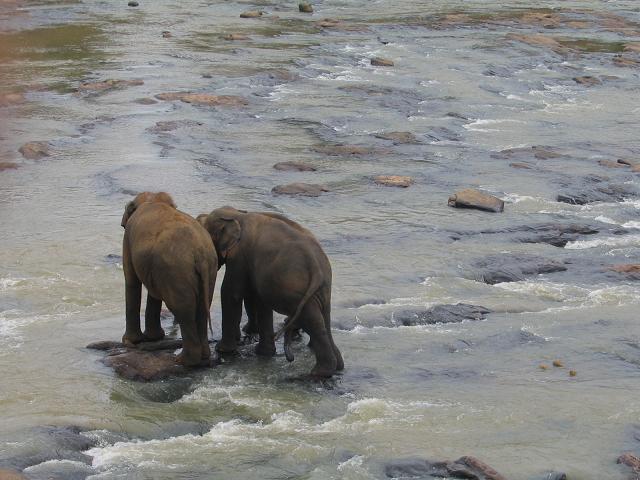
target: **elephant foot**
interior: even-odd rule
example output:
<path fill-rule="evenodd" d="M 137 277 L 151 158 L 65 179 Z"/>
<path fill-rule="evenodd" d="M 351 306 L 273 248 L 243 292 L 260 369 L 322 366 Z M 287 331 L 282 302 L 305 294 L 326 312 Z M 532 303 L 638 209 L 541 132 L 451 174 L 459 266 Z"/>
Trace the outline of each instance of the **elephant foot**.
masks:
<path fill-rule="evenodd" d="M 211 360 L 209 359 L 196 358 L 192 355 L 185 355 L 184 351 L 176 356 L 176 363 L 185 367 L 189 368 L 193 368 L 206 367 L 211 365 Z"/>
<path fill-rule="evenodd" d="M 233 344 L 225 343 L 221 341 L 216 344 L 215 350 L 220 353 L 236 353 L 237 351 L 237 345 Z"/>
<path fill-rule="evenodd" d="M 275 356 L 276 352 L 275 344 L 271 343 L 260 343 L 255 347 L 255 352 L 257 355 L 270 357 Z"/>
<path fill-rule="evenodd" d="M 141 332 L 137 332 L 133 333 L 125 332 L 122 338 L 122 343 L 127 347 L 131 347 L 146 340 L 146 338 Z"/>
<path fill-rule="evenodd" d="M 158 341 L 164 339 L 165 335 L 164 329 L 160 328 L 157 330 L 146 330 L 143 334 L 144 340 L 147 341 Z"/>
<path fill-rule="evenodd" d="M 296 329 L 292 331 L 291 336 L 291 340 L 294 341 L 299 341 L 303 339 L 302 334 L 300 329 Z"/>
<path fill-rule="evenodd" d="M 320 378 L 329 378 L 333 376 L 336 372 L 336 368 L 334 367 L 325 366 L 316 364 L 310 373 L 311 377 Z"/>
<path fill-rule="evenodd" d="M 248 334 L 247 334 L 242 338 L 241 343 L 243 345 L 250 345 L 255 343 L 259 340 L 257 334 L 254 334 L 250 333 Z"/>

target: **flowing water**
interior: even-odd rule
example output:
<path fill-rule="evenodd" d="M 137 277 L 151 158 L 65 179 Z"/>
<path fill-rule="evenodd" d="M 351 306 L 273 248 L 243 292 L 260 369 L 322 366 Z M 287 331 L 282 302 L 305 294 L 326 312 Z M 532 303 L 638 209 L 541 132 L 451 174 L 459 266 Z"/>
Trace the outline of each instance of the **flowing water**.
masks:
<path fill-rule="evenodd" d="M 24 92 L 25 99 L 0 106 L 0 156 L 19 167 L 0 171 L 0 419 L 0 458 L 13 459 L 32 451 L 42 425 L 79 426 L 95 444 L 85 458 L 23 463 L 31 478 L 178 478 L 383 479 L 385 462 L 399 458 L 453 459 L 473 454 L 512 480 L 534 478 L 548 470 L 565 471 L 571 479 L 627 478 L 615 460 L 623 451 L 640 451 L 634 432 L 640 419 L 640 332 L 637 325 L 640 289 L 632 277 L 609 270 L 611 265 L 637 262 L 640 247 L 638 178 L 629 167 L 607 169 L 597 161 L 638 158 L 639 71 L 630 42 L 640 42 L 640 10 L 636 1 L 554 1 L 526 2 L 423 0 L 326 0 L 314 2 L 315 14 L 301 14 L 293 1 L 141 0 L 138 8 L 128 8 L 125 1 L 12 1 L 0 3 L 0 93 Z M 312 355 L 301 343 L 291 364 L 281 354 L 268 361 L 247 354 L 185 378 L 143 384 L 120 379 L 84 346 L 93 340 L 118 339 L 124 330 L 124 283 L 121 265 L 122 211 L 132 194 L 146 190 L 170 192 L 181 210 L 196 215 L 226 204 L 246 209 L 279 211 L 313 230 L 333 263 L 333 335 L 345 358 L 345 373 L 324 384 L 294 380 L 312 367 Z M 524 254 L 564 264 L 566 271 L 525 276 L 511 283 L 484 284 L 476 265 L 484 259 L 514 258 L 514 269 Z M 492 309 L 485 320 L 401 327 L 402 313 L 462 302 Z M 573 237 L 564 247 L 518 241 L 523 227 L 552 223 L 596 225 L 598 233 Z M 447 196 L 471 185 L 506 200 L 503 214 L 448 208 Z M 246 106 L 201 106 L 178 101 L 138 102 L 175 90 L 242 96 Z M 557 194 L 584 192 L 605 184 L 625 187 L 623 196 L 577 206 L 556 201 Z M 273 186 L 293 182 L 324 184 L 331 190 L 318 197 L 275 196 Z M 100 91 L 77 90 L 81 83 L 108 80 L 141 80 L 145 83 Z M 24 160 L 17 149 L 31 140 L 49 142 L 49 157 Z M 410 175 L 416 182 L 407 189 L 375 185 L 375 175 Z M 316 172 L 280 172 L 272 164 L 297 160 L 316 166 Z M 417 141 L 399 144 L 375 136 L 393 131 L 412 132 Z M 331 145 L 358 145 L 369 149 L 353 154 L 327 152 Z M 213 306 L 214 339 L 220 336 L 219 291 Z M 394 60 L 394 67 L 371 67 L 374 55 Z M 159 121 L 179 121 L 175 130 L 152 129 Z M 262 18 L 242 19 L 241 11 L 263 9 Z M 594 76 L 601 83 L 588 87 L 572 78 Z M 552 154 L 536 156 L 530 146 L 543 146 Z M 164 326 L 173 336 L 180 333 L 168 318 Z M 224 40 L 229 33 L 246 34 L 247 39 Z M 319 25 L 325 17 L 345 23 Z"/>

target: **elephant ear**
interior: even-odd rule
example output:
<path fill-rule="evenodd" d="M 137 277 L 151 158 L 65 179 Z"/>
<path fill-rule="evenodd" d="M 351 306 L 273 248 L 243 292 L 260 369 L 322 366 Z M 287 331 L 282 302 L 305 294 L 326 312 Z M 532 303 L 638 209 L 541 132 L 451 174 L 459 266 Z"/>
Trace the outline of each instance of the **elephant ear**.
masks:
<path fill-rule="evenodd" d="M 238 244 L 242 233 L 240 223 L 235 218 L 227 217 L 219 217 L 219 229 L 216 233 L 216 241 L 214 242 L 219 249 L 220 255 L 224 258 L 226 258 L 230 250 Z"/>

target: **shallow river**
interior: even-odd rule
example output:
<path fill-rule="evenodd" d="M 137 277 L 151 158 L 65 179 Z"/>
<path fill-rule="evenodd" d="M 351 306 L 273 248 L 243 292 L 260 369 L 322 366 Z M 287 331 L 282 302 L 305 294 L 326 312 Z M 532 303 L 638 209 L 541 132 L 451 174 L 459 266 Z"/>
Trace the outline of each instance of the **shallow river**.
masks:
<path fill-rule="evenodd" d="M 605 161 L 640 160 L 638 143 L 640 11 L 637 1 L 561 1 L 517 2 L 426 0 L 316 0 L 313 14 L 298 13 L 297 1 L 144 0 L 134 9 L 123 1 L 4 1 L 0 7 L 0 93 L 23 92 L 25 97 L 0 102 L 0 161 L 15 164 L 0 172 L 0 466 L 14 466 L 32 478 L 384 479 L 387 462 L 411 456 L 442 461 L 473 454 L 510 479 L 541 479 L 546 471 L 566 472 L 570 479 L 625 479 L 629 471 L 614 462 L 622 452 L 640 452 L 640 347 L 638 274 L 613 271 L 612 266 L 637 263 L 640 246 L 638 178 L 629 165 L 614 169 Z M 145 384 L 120 379 L 84 346 L 95 340 L 119 339 L 124 329 L 124 282 L 121 265 L 122 211 L 132 194 L 146 190 L 170 192 L 181 210 L 196 215 L 226 204 L 246 209 L 279 211 L 313 230 L 333 263 L 333 335 L 345 358 L 345 374 L 323 384 L 294 380 L 312 367 L 312 355 L 303 344 L 296 346 L 296 362 L 287 363 L 278 344 L 278 357 L 267 361 L 247 354 L 188 377 Z M 491 311 L 482 320 L 402 326 L 437 304 L 481 305 Z M 36 455 L 50 444 L 51 427 L 78 426 L 92 445 L 74 457 Z M 447 196 L 466 187 L 480 188 L 505 200 L 504 214 L 447 207 Z M 154 99 L 157 94 L 176 91 L 241 96 L 245 106 L 208 106 Z M 330 190 L 317 197 L 277 196 L 270 189 L 293 181 L 324 185 Z M 375 175 L 409 175 L 416 182 L 407 189 L 376 185 Z M 538 238 L 564 225 L 588 226 L 555 245 Z M 46 142 L 47 157 L 24 159 L 18 148 L 32 141 Z M 282 172 L 272 166 L 286 160 L 316 166 L 315 172 Z M 110 79 L 143 81 L 98 91 L 80 85 Z M 514 281 L 484 282 L 495 268 L 515 273 Z M 214 339 L 220 336 L 219 291 L 213 307 Z M 588 196 L 585 204 L 559 203 L 557 195 Z M 393 67 L 371 66 L 373 56 L 394 60 Z M 239 18 L 243 10 L 264 10 L 261 18 Z M 173 336 L 180 333 L 168 317 L 164 326 Z M 388 132 L 412 133 L 389 141 Z M 542 262 L 562 268 L 539 269 Z"/>

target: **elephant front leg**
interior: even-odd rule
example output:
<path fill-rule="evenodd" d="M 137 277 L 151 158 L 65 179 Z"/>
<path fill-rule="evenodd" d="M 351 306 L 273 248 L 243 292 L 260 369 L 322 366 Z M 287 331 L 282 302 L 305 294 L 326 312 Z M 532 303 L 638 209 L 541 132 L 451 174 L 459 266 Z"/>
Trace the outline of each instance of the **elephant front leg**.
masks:
<path fill-rule="evenodd" d="M 129 346 L 142 342 L 145 339 L 140 327 L 140 310 L 142 285 L 140 281 L 136 279 L 126 280 L 125 298 L 126 300 L 126 329 L 122 339 L 122 343 Z"/>
<path fill-rule="evenodd" d="M 148 341 L 154 341 L 161 340 L 166 336 L 160 322 L 161 314 L 162 300 L 157 299 L 148 294 L 147 295 L 147 301 L 145 313 L 145 325 L 144 338 Z"/>
<path fill-rule="evenodd" d="M 243 300 L 242 296 L 235 287 L 227 272 L 221 288 L 222 320 L 222 338 L 216 346 L 216 350 L 221 353 L 228 353 L 235 352 L 237 348 L 239 326 L 241 321 Z"/>

